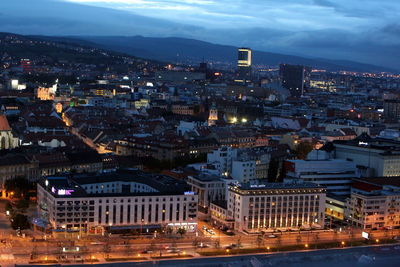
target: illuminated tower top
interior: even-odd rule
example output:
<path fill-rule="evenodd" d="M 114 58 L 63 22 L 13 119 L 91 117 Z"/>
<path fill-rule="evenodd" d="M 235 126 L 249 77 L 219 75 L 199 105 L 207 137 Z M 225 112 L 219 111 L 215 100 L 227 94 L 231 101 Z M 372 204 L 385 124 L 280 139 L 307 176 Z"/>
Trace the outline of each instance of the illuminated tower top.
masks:
<path fill-rule="evenodd" d="M 251 67 L 252 63 L 252 50 L 249 48 L 239 48 L 238 51 L 238 67 Z"/>

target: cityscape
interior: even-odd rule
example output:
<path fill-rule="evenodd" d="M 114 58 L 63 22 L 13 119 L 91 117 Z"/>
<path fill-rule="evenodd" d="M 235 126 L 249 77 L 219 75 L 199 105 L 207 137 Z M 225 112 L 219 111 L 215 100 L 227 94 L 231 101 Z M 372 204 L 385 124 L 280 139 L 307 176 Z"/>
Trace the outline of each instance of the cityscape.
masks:
<path fill-rule="evenodd" d="M 38 0 L 37 5 L 25 0 L 5 0 L 0 6 L 0 21 L 4 19 L 0 24 L 0 266 L 85 266 L 253 266 L 400 266 L 400 68 L 397 64 L 398 54 L 387 56 L 371 49 L 362 57 L 363 48 L 347 57 L 332 49 L 332 54 L 320 56 L 315 43 L 315 56 L 286 48 L 285 53 L 273 46 L 260 46 L 251 35 L 235 42 L 227 41 L 238 33 L 222 30 L 231 25 L 244 32 L 241 22 L 233 19 L 237 17 L 249 22 L 261 19 L 255 10 L 251 21 L 247 11 L 240 11 L 238 3 L 227 4 L 224 12 L 215 1 L 142 1 Z M 358 0 L 346 4 L 327 1 L 316 1 L 308 7 L 338 12 L 337 17 L 323 21 L 322 17 L 312 21 L 321 25 L 343 22 L 360 14 L 340 15 Z M 256 4 L 246 0 L 238 2 L 274 15 L 273 8 L 289 11 L 295 2 Z M 53 25 L 26 13 L 40 7 L 52 14 Z M 103 16 L 104 34 L 89 33 L 97 16 Z M 137 19 L 136 36 L 121 26 L 128 18 Z M 363 11 L 373 24 L 374 1 L 368 0 Z M 213 38 L 205 39 L 205 30 L 226 35 L 220 45 Z M 197 38 L 185 34 L 195 26 L 197 21 L 205 24 Z M 386 0 L 384 6 L 400 10 L 397 2 Z M 341 50 L 352 51 L 344 39 Z M 30 23 L 14 21 L 25 16 Z M 53 26 L 62 27 L 58 34 L 53 33 Z M 85 20 L 77 19 L 71 8 Z M 183 30 L 176 33 L 169 28 Z"/>

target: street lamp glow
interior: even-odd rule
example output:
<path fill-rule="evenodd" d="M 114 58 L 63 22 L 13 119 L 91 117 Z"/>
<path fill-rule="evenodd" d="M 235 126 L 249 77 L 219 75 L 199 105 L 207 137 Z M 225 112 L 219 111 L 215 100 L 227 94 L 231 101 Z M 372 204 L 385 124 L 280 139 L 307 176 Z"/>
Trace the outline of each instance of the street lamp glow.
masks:
<path fill-rule="evenodd" d="M 379 239 L 374 240 L 377 242 L 375 243 L 379 243 Z"/>
<path fill-rule="evenodd" d="M 247 119 L 246 118 L 242 118 L 241 122 L 242 120 L 242 123 L 246 123 L 247 121 Z"/>
<path fill-rule="evenodd" d="M 237 117 L 233 117 L 231 120 L 231 123 L 237 123 L 237 119 L 238 121 Z"/>
<path fill-rule="evenodd" d="M 305 244 L 305 248 L 308 248 L 310 246 L 307 244 Z"/>

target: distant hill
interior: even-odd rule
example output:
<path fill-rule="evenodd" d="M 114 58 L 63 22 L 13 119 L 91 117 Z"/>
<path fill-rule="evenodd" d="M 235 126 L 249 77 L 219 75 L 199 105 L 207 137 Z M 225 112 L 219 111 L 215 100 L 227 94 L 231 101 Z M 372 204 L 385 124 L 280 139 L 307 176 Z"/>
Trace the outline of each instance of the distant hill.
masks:
<path fill-rule="evenodd" d="M 138 36 L 127 37 L 121 36 L 76 36 L 62 39 L 77 42 L 87 42 L 94 43 L 103 48 L 129 54 L 140 57 L 165 61 L 195 63 L 201 62 L 203 58 L 206 60 L 220 61 L 234 63 L 237 56 L 237 47 L 210 43 L 198 40 L 172 37 L 168 38 L 157 38 Z M 282 63 L 300 64 L 332 71 L 337 71 L 341 70 L 367 72 L 380 72 L 384 71 L 391 72 L 397 72 L 389 68 L 356 62 L 353 61 L 310 58 L 258 51 L 254 51 L 253 60 L 255 64 L 263 64 L 271 66 L 276 66 Z"/>
<path fill-rule="evenodd" d="M 97 44 L 81 40 L 77 41 L 66 38 L 58 38 L 39 36 L 27 36 L 10 33 L 4 33 L 0 32 L 0 55 L 7 54 L 13 57 L 18 58 L 40 59 L 54 61 L 64 61 L 74 63 L 97 64 L 109 65 L 122 64 L 128 59 L 139 64 L 145 60 L 134 56 L 115 51 L 100 48 Z M 150 61 L 157 64 L 156 61 Z"/>
<path fill-rule="evenodd" d="M 66 61 L 85 63 L 123 64 L 123 57 L 129 56 L 140 62 L 142 58 L 158 61 L 173 62 L 179 61 L 185 63 L 196 64 L 203 61 L 214 61 L 235 64 L 237 53 L 237 47 L 217 44 L 191 39 L 173 37 L 165 38 L 157 38 L 137 36 L 128 37 L 120 36 L 76 36 L 68 37 L 46 36 L 27 36 L 8 33 L 0 33 L 0 55 L 5 52 L 12 55 L 15 54 L 22 58 L 24 57 L 33 59 L 37 56 Z M 310 58 L 258 51 L 253 51 L 253 60 L 254 64 L 261 64 L 271 66 L 277 66 L 281 63 L 298 64 L 310 66 L 315 68 L 326 69 L 330 71 L 337 71 L 341 70 L 367 72 L 397 72 L 394 70 L 384 67 L 344 60 L 336 60 L 316 58 Z M 22 41 L 23 42 L 11 42 L 12 37 Z"/>

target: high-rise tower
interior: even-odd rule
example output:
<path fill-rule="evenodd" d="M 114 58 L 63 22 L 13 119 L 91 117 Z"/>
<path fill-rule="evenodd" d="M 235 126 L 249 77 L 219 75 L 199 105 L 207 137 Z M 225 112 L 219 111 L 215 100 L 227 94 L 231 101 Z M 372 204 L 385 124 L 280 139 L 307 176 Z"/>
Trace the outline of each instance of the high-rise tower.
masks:
<path fill-rule="evenodd" d="M 237 64 L 238 70 L 238 77 L 236 81 L 241 82 L 247 82 L 251 80 L 252 70 L 251 72 L 252 62 L 252 50 L 249 48 L 239 48 L 238 51 L 238 60 Z"/>

